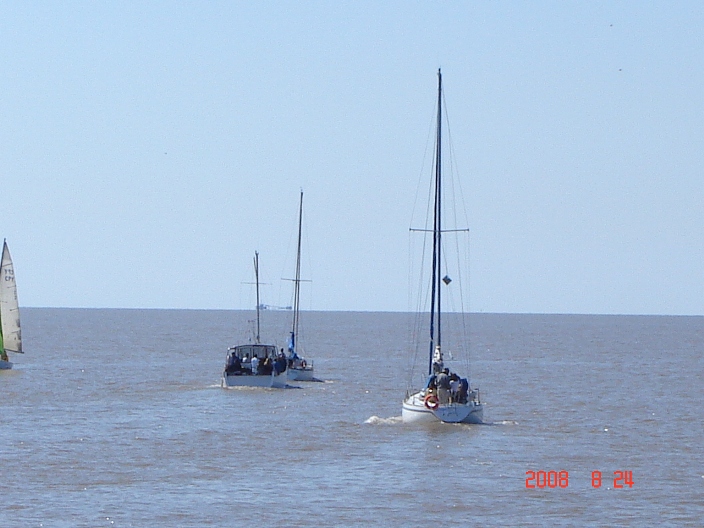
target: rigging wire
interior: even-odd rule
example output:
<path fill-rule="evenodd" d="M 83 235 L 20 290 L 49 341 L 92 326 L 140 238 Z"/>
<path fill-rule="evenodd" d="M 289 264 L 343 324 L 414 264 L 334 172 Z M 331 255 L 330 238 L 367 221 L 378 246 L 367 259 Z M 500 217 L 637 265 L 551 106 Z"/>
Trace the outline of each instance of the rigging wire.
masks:
<path fill-rule="evenodd" d="M 470 289 L 470 275 L 469 271 L 471 244 L 471 234 L 468 228 L 466 232 L 467 241 L 463 246 L 466 252 L 463 256 L 460 251 L 459 236 L 455 237 L 458 276 L 459 280 L 463 343 L 468 343 L 464 355 L 468 378 L 470 374 L 471 336 L 471 330 L 469 314 L 470 307 L 469 302 L 465 308 L 465 299 L 469 301 Z M 449 119 L 449 113 L 444 90 L 443 93 L 443 101 L 446 110 L 445 117 L 450 168 L 453 205 L 452 210 L 456 227 L 458 226 L 461 219 L 463 226 L 470 226 L 468 211 L 457 164 L 457 160 Z M 467 266 L 466 281 L 464 279 L 463 269 Z M 458 220 L 458 211 L 463 217 Z M 465 294 L 465 281 L 467 290 Z"/>
<path fill-rule="evenodd" d="M 429 287 L 424 280 L 426 261 L 424 257 L 426 253 L 428 236 L 427 232 L 429 228 L 432 210 L 431 201 L 433 190 L 433 179 L 427 180 L 424 175 L 427 168 L 428 155 L 431 144 L 431 137 L 435 138 L 434 130 L 436 122 L 437 110 L 437 102 L 433 109 L 428 127 L 428 132 L 420 171 L 418 175 L 409 231 L 409 278 L 408 293 L 411 313 L 415 314 L 412 324 L 412 330 L 408 334 L 409 341 L 408 349 L 413 351 L 409 376 L 413 375 L 420 351 L 421 335 L 423 327 L 423 307 L 427 305 L 429 294 Z M 414 221 L 418 207 L 418 200 L 423 183 L 427 184 L 427 192 L 425 216 L 422 229 L 423 233 L 420 259 L 414 259 L 416 252 L 412 243 L 413 239 Z M 436 150 L 434 147 L 430 168 L 434 168 Z M 416 271 L 414 264 L 420 260 L 420 268 Z M 419 287 L 412 283 L 414 279 L 418 280 Z M 418 296 L 413 300 L 413 291 Z M 409 379 L 409 386 L 412 386 L 412 379 Z M 425 297 L 423 293 L 423 287 L 425 283 Z"/>
<path fill-rule="evenodd" d="M 459 318 L 459 335 L 455 332 L 454 342 L 458 343 L 468 379 L 470 374 L 470 348 L 471 328 L 469 322 L 469 280 L 470 234 L 469 229 L 459 226 L 469 226 L 469 218 L 461 182 L 456 164 L 456 154 L 452 139 L 445 90 L 442 90 L 442 101 L 445 105 L 443 116 L 446 128 L 446 140 L 449 147 L 449 154 L 443 162 L 449 165 L 449 171 L 443 170 L 445 185 L 449 187 L 451 200 L 448 205 L 447 195 L 443 195 L 446 210 L 451 209 L 452 224 L 456 229 L 443 229 L 443 239 L 450 233 L 454 235 L 454 259 L 448 259 L 449 244 L 443 244 L 440 258 L 446 272 L 441 274 L 450 276 L 456 282 L 459 293 L 459 314 L 457 308 L 457 300 L 453 288 L 446 288 L 448 300 L 455 313 L 452 317 L 442 319 L 446 323 Z M 412 331 L 408 333 L 412 343 L 408 348 L 414 350 L 411 373 L 415 368 L 421 349 L 428 345 L 421 333 L 425 332 L 424 322 L 427 315 L 430 292 L 430 282 L 425 276 L 427 272 L 425 255 L 428 250 L 429 232 L 432 232 L 431 220 L 433 207 L 434 178 L 432 176 L 428 186 L 424 229 L 417 229 L 424 232 L 420 259 L 414 260 L 414 237 L 409 235 L 409 306 L 414 305 L 414 316 Z M 423 158 L 423 163 L 417 184 L 412 217 L 412 222 L 417 209 L 423 174 L 427 169 L 428 149 L 434 126 L 437 122 L 437 104 L 436 102 L 430 125 Z M 438 148 L 434 148 L 431 169 L 434 169 Z M 420 285 L 416 290 L 411 282 L 415 277 Z M 420 268 L 416 270 L 413 266 L 420 260 Z M 463 234 L 466 238 L 465 243 L 459 244 Z M 452 266 L 448 260 L 456 260 Z M 418 293 L 413 300 L 414 289 Z M 449 172 L 449 186 L 446 178 Z M 442 225 L 448 225 L 444 219 Z M 456 273 L 455 279 L 450 275 Z M 448 216 L 447 211 L 442 217 Z"/>

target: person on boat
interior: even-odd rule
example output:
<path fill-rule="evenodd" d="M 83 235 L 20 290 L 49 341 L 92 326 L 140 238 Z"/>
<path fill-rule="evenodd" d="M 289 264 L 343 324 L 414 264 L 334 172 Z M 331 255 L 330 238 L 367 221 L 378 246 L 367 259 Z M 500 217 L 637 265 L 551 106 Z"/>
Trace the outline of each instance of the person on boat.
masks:
<path fill-rule="evenodd" d="M 436 379 L 438 397 L 440 404 L 448 403 L 450 394 L 450 389 L 451 387 L 450 382 L 449 369 L 445 367 L 441 372 L 437 374 Z"/>
<path fill-rule="evenodd" d="M 425 388 L 426 392 L 430 391 L 434 391 L 437 389 L 437 385 L 436 381 L 437 377 L 436 374 L 431 374 L 428 378 Z"/>
<path fill-rule="evenodd" d="M 251 371 L 254 375 L 258 374 L 259 360 L 257 356 L 255 355 L 254 354 L 251 360 Z"/>
<path fill-rule="evenodd" d="M 226 367 L 226 374 L 230 375 L 241 372 L 241 362 L 239 358 L 236 354 L 231 354 L 228 359 L 228 363 Z"/>
<path fill-rule="evenodd" d="M 277 357 L 274 362 L 274 370 L 277 376 L 286 370 L 287 366 L 287 361 L 282 348 L 280 353 Z"/>
<path fill-rule="evenodd" d="M 461 378 L 460 380 L 458 392 L 458 402 L 463 404 L 467 403 L 468 394 L 469 386 L 468 380 L 465 378 Z"/>
<path fill-rule="evenodd" d="M 460 384 L 460 377 L 454 372 L 449 375 L 450 383 L 450 397 L 452 402 L 458 401 L 458 392 Z"/>

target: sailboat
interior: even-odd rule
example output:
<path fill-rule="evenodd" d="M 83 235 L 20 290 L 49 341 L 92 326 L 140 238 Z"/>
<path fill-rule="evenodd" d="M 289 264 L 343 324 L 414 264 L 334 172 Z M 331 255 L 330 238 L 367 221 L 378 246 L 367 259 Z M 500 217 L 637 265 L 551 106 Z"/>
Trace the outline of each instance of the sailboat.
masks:
<path fill-rule="evenodd" d="M 466 229 L 456 230 L 442 230 L 442 167 L 441 162 L 442 132 L 442 75 L 438 69 L 438 91 L 434 179 L 432 190 L 433 210 L 432 227 L 412 231 L 423 231 L 432 236 L 431 278 L 430 291 L 429 348 L 427 366 L 427 378 L 424 387 L 419 390 L 408 390 L 402 405 L 402 420 L 407 423 L 422 422 L 481 423 L 483 418 L 483 405 L 480 401 L 478 390 L 470 389 L 468 378 L 463 378 L 446 367 L 444 353 L 442 346 L 442 314 L 441 293 L 443 287 L 448 287 L 452 281 L 448 275 L 443 276 L 442 267 L 446 261 L 442 245 L 442 234 L 450 232 L 467 231 Z"/>
<path fill-rule="evenodd" d="M 260 310 L 261 306 L 259 298 L 259 265 L 258 252 L 255 252 L 254 263 L 256 290 L 256 331 L 254 343 L 244 344 L 230 347 L 227 353 L 225 367 L 222 374 L 221 384 L 222 388 L 243 386 L 252 387 L 286 388 L 287 379 L 287 361 L 283 351 L 278 352 L 276 345 L 262 344 L 260 338 Z"/>
<path fill-rule="evenodd" d="M 22 348 L 18 299 L 13 264 L 6 241 L 4 240 L 0 270 L 0 369 L 11 369 L 13 365 L 6 352 L 23 353 Z"/>
<path fill-rule="evenodd" d="M 292 329 L 290 333 L 288 345 L 288 379 L 294 381 L 315 381 L 313 363 L 298 355 L 296 350 L 299 324 L 300 290 L 300 284 L 302 281 L 300 277 L 301 259 L 302 210 L 303 206 L 303 190 L 300 195 L 297 254 L 295 276 L 293 280 L 294 284 L 293 312 L 292 323 Z"/>

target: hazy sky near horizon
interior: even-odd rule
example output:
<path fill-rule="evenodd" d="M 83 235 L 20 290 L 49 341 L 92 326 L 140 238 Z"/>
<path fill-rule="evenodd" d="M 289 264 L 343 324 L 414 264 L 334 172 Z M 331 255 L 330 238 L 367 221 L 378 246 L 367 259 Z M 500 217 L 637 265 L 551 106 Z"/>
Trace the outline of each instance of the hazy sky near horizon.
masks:
<path fill-rule="evenodd" d="M 462 179 L 471 232 L 470 303 L 471 311 L 559 313 L 704 314 L 704 5 L 700 2 L 578 1 L 514 2 L 474 1 L 420 2 L 5 2 L 0 8 L 0 55 L 2 75 L 0 165 L 2 230 L 13 256 L 22 306 L 228 309 L 252 308 L 252 256 L 259 250 L 263 282 L 262 301 L 276 306 L 290 304 L 293 257 L 299 189 L 305 190 L 303 277 L 303 307 L 318 310 L 408 310 L 408 230 L 435 106 L 436 70 L 442 70 L 456 166 Z"/>

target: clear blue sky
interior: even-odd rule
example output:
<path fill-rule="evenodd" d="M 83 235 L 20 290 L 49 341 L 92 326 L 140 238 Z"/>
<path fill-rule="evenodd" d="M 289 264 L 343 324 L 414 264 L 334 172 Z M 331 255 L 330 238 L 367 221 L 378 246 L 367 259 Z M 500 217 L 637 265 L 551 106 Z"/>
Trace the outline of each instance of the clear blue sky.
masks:
<path fill-rule="evenodd" d="M 408 310 L 408 230 L 435 100 L 437 68 L 442 68 L 456 161 L 461 174 L 471 223 L 471 310 L 484 312 L 704 314 L 704 4 L 700 2 L 501 2 L 497 1 L 397 2 L 17 2 L 0 6 L 0 190 L 3 206 L 0 236 L 6 237 L 14 259 L 21 306 L 173 308 L 251 308 L 252 255 L 259 250 L 267 304 L 289 304 L 291 275 L 299 188 L 305 190 L 304 253 L 304 308 L 321 310 Z"/>

